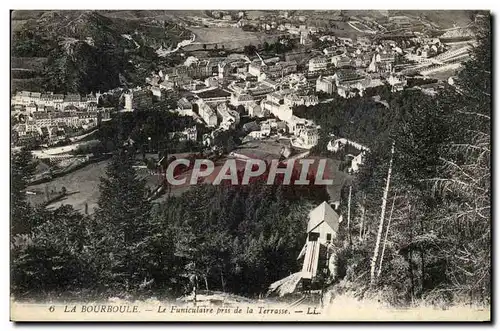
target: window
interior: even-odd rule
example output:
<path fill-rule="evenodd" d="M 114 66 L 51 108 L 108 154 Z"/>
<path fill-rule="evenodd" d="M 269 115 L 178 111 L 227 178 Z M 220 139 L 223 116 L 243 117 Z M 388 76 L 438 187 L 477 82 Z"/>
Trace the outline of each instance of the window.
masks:
<path fill-rule="evenodd" d="M 327 232 L 326 237 L 327 242 L 330 242 L 331 240 L 331 236 L 332 236 L 329 232 L 328 234 Z"/>
<path fill-rule="evenodd" d="M 312 232 L 310 233 L 309 234 L 309 241 L 317 241 L 319 237 L 319 235 L 321 234 Z"/>

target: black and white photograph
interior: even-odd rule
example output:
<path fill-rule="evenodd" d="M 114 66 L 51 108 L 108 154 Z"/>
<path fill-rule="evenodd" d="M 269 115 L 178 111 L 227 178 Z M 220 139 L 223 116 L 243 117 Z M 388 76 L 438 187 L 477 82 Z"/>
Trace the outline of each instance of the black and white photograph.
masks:
<path fill-rule="evenodd" d="M 489 10 L 299 10 L 212 9 L 208 10 L 14 10 L 10 11 L 10 221 L 10 319 L 14 322 L 36 321 L 277 322 L 462 321 L 491 322 L 492 278 L 492 39 L 492 16 Z"/>

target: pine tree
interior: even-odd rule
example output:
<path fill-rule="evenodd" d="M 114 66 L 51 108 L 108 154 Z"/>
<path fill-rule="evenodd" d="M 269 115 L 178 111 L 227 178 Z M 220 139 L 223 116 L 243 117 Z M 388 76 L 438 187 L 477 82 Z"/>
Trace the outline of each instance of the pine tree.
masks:
<path fill-rule="evenodd" d="M 152 260 L 151 247 L 150 204 L 147 199 L 147 191 L 144 180 L 138 178 L 135 171 L 132 167 L 133 161 L 133 154 L 125 150 L 120 150 L 113 157 L 106 171 L 106 176 L 101 178 L 99 202 L 95 215 L 100 234 L 100 255 L 107 256 L 108 260 L 101 261 L 106 265 L 101 265 L 103 281 L 127 291 L 133 290 L 139 284 L 150 281 L 151 277 L 149 266 Z"/>
<path fill-rule="evenodd" d="M 452 286 L 456 292 L 472 301 L 489 301 L 490 296 L 491 250 L 491 115 L 492 108 L 491 91 L 491 33 L 490 18 L 488 15 L 477 27 L 478 44 L 472 51 L 472 59 L 466 63 L 457 80 L 456 93 L 450 96 L 451 112 L 448 120 L 454 128 L 452 140 L 445 145 L 441 154 L 439 171 L 438 175 L 425 181 L 432 184 L 432 192 L 444 202 L 437 217 L 442 225 L 440 231 L 444 239 L 451 244 L 443 248 L 442 255 L 447 255 L 449 267 L 446 274 L 453 281 Z"/>
<path fill-rule="evenodd" d="M 34 174 L 36 167 L 36 163 L 33 161 L 31 152 L 26 149 L 21 149 L 21 151 L 13 153 L 11 157 L 11 227 L 12 235 L 23 233 L 29 233 L 31 229 L 31 225 L 29 219 L 31 212 L 31 208 L 26 198 L 26 192 L 25 192 L 30 180 Z"/>

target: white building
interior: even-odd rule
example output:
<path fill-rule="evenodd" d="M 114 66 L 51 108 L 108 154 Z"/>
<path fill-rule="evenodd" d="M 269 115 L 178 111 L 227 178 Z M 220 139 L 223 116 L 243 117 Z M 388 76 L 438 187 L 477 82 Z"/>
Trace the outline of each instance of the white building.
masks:
<path fill-rule="evenodd" d="M 232 93 L 231 95 L 231 99 L 230 101 L 232 105 L 237 106 L 241 105 L 246 106 L 246 105 L 254 103 L 254 99 L 251 95 L 243 93 L 243 94 L 236 93 Z"/>
<path fill-rule="evenodd" d="M 298 259 L 304 257 L 303 265 L 301 275 L 301 279 L 312 279 L 316 276 L 318 271 L 321 251 L 327 251 L 321 249 L 321 245 L 326 246 L 330 244 L 337 236 L 339 228 L 339 223 L 341 222 L 341 218 L 332 208 L 329 204 L 325 201 L 310 212 L 309 217 L 309 221 L 307 227 L 307 239 L 305 244 L 299 255 Z M 332 268 L 330 268 L 330 262 L 327 258 L 328 268 L 332 273 Z"/>
<path fill-rule="evenodd" d="M 269 136 L 271 132 L 271 123 L 268 121 L 264 121 L 266 122 L 262 122 L 261 125 L 260 132 L 265 136 Z"/>
<path fill-rule="evenodd" d="M 196 141 L 197 139 L 197 130 L 196 126 L 194 126 L 190 128 L 186 128 L 183 132 L 183 133 L 186 137 L 186 139 L 192 141 Z"/>
<path fill-rule="evenodd" d="M 339 151 L 349 145 L 350 145 L 360 152 L 351 160 L 351 164 L 348 170 L 350 173 L 354 173 L 359 170 L 359 166 L 363 164 L 365 159 L 366 153 L 370 152 L 369 148 L 363 145 L 347 139 L 345 138 L 341 138 L 330 141 L 327 146 L 327 150 L 331 151 L 331 152 L 335 153 Z"/>
<path fill-rule="evenodd" d="M 391 87 L 392 92 L 400 91 L 404 89 L 404 88 L 407 84 L 407 81 L 405 77 L 404 76 L 400 76 L 400 77 L 394 75 L 390 75 L 386 80 L 387 80 L 387 82 Z"/>
<path fill-rule="evenodd" d="M 318 104 L 319 100 L 317 96 L 313 95 L 309 96 L 301 96 L 291 93 L 293 94 L 289 94 L 285 95 L 283 100 L 285 105 L 292 107 L 302 105 L 308 106 L 312 106 Z"/>
<path fill-rule="evenodd" d="M 228 108 L 226 104 L 222 103 L 217 106 L 217 114 L 220 119 L 221 119 L 220 124 L 221 127 L 226 130 L 232 128 L 233 128 L 240 122 L 240 118 L 239 113 Z"/>
<path fill-rule="evenodd" d="M 213 76 L 211 77 L 206 78 L 204 82 L 207 87 L 218 87 L 219 81 L 217 77 Z"/>
<path fill-rule="evenodd" d="M 137 109 L 146 108 L 152 104 L 152 92 L 141 88 L 135 88 L 137 89 L 132 89 L 128 91 L 128 92 L 124 94 L 125 106 L 125 110 L 131 111 Z"/>
<path fill-rule="evenodd" d="M 327 94 L 332 94 L 335 90 L 335 82 L 333 78 L 331 77 L 324 77 L 320 76 L 316 81 L 316 92 L 323 92 Z"/>
<path fill-rule="evenodd" d="M 319 137 L 318 131 L 317 128 L 311 127 L 307 127 L 305 128 L 300 130 L 298 135 L 298 139 L 300 139 L 304 148 L 308 149 L 313 147 L 313 146 L 317 145 Z"/>
<path fill-rule="evenodd" d="M 264 111 L 268 111 L 276 117 L 283 121 L 286 121 L 290 119 L 292 115 L 292 108 L 286 105 L 281 105 L 268 100 L 263 100 L 261 103 L 261 107 Z"/>
<path fill-rule="evenodd" d="M 175 111 L 181 115 L 184 116 L 193 116 L 193 107 L 191 103 L 185 98 L 181 98 L 177 103 L 177 108 Z"/>
<path fill-rule="evenodd" d="M 310 60 L 309 61 L 309 69 L 308 67 L 309 72 L 313 72 L 325 70 L 327 69 L 328 63 L 327 59 L 324 57 L 316 57 Z"/>
<path fill-rule="evenodd" d="M 217 116 L 215 111 L 206 103 L 201 100 L 197 102 L 199 108 L 199 112 L 198 110 L 200 116 L 204 121 L 208 127 L 213 127 L 217 126 L 218 122 Z"/>
<path fill-rule="evenodd" d="M 262 111 L 261 106 L 255 102 L 252 103 L 248 104 L 247 103 L 246 108 L 247 112 L 250 117 L 264 117 L 266 116 L 266 112 Z"/>

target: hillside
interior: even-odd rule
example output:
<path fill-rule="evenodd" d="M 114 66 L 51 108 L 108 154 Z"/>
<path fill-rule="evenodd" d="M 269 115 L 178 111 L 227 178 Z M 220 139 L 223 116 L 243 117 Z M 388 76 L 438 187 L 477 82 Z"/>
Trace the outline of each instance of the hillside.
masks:
<path fill-rule="evenodd" d="M 403 10 L 393 11 L 389 11 L 389 16 L 394 16 L 405 15 L 405 16 L 417 18 L 425 20 L 437 26 L 441 29 L 447 29 L 459 26 L 464 27 L 472 22 L 472 15 L 473 11 L 459 10 Z"/>
<path fill-rule="evenodd" d="M 86 93 L 99 90 L 106 90 L 123 85 L 133 85 L 143 81 L 157 59 L 155 50 L 161 47 L 168 49 L 174 47 L 182 40 L 190 37 L 191 33 L 177 24 L 155 19 L 139 17 L 127 20 L 105 16 L 106 12 L 88 11 L 13 11 L 11 15 L 12 23 L 12 36 L 11 53 L 13 60 L 13 72 L 29 69 L 34 73 L 26 79 L 39 78 L 43 79 L 41 89 L 64 93 L 71 92 Z M 16 67 L 16 63 L 30 63 L 29 58 L 47 58 L 47 61 L 38 61 L 39 65 L 34 68 Z M 15 60 L 22 57 L 23 61 Z"/>
<path fill-rule="evenodd" d="M 347 17 L 369 17 L 375 19 L 385 19 L 389 17 L 400 16 L 406 16 L 415 20 L 415 23 L 422 20 L 435 26 L 440 29 L 449 29 L 458 26 L 463 27 L 468 25 L 473 20 L 471 19 L 473 11 L 461 10 L 343 10 L 342 14 Z"/>

